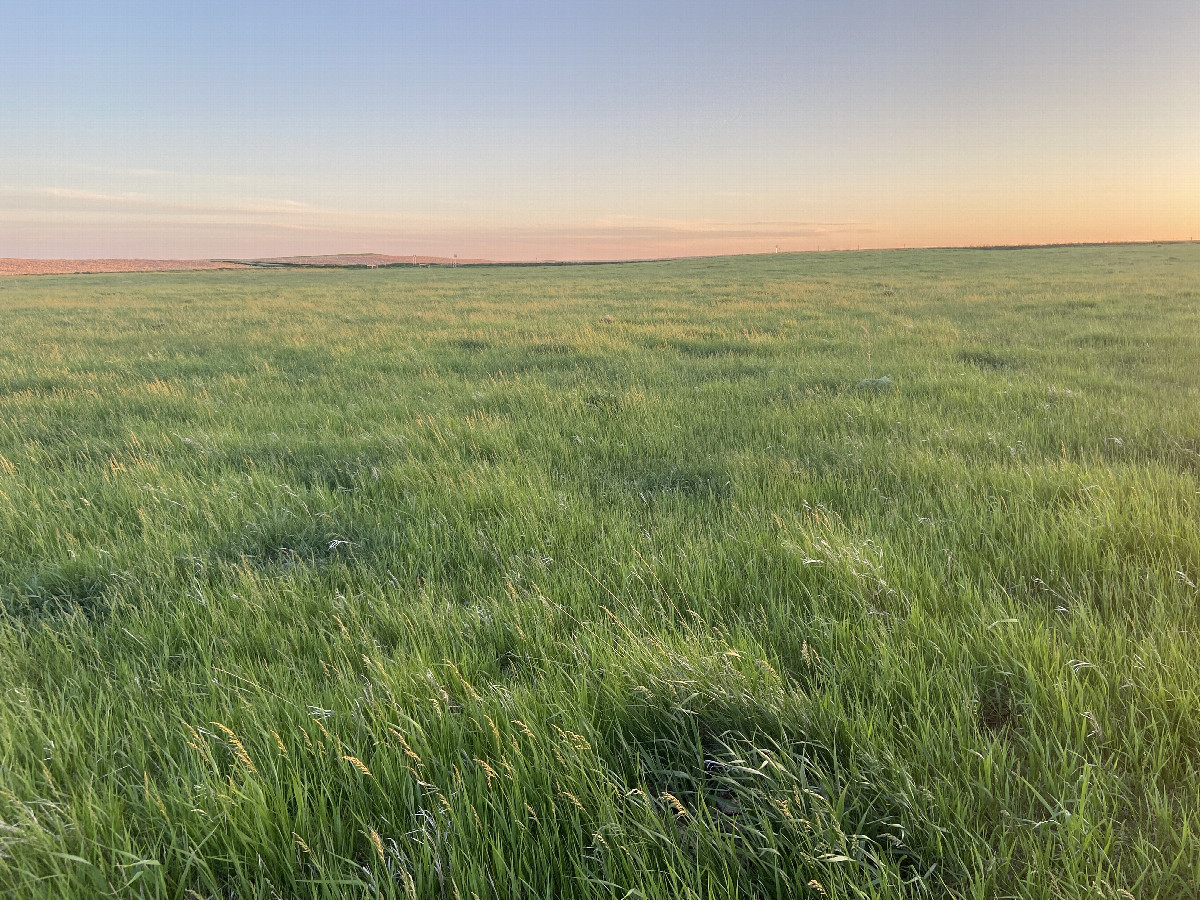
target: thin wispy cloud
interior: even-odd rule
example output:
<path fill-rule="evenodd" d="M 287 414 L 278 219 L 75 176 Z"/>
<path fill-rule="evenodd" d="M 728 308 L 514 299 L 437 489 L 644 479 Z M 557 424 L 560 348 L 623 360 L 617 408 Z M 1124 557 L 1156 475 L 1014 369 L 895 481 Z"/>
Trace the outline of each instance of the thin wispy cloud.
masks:
<path fill-rule="evenodd" d="M 226 219 L 232 224 L 243 222 L 246 217 L 262 217 L 274 227 L 286 227 L 298 230 L 326 231 L 339 227 L 352 234 L 385 236 L 401 230 L 460 235 L 474 227 L 492 234 L 502 234 L 513 238 L 544 237 L 551 234 L 572 238 L 622 239 L 639 238 L 808 238 L 847 232 L 864 233 L 874 230 L 874 225 L 848 222 L 752 221 L 748 222 L 612 216 L 588 220 L 561 220 L 531 224 L 519 224 L 500 220 L 484 221 L 465 216 L 435 216 L 413 213 L 382 213 L 320 207 L 301 201 L 276 198 L 257 198 L 235 203 L 201 203 L 174 200 L 137 193 L 108 193 L 71 188 L 50 187 L 0 191 L 0 196 L 10 204 L 9 220 L 45 220 L 76 216 L 82 221 L 101 215 L 148 219 L 159 224 L 183 225 L 200 220 Z"/>
<path fill-rule="evenodd" d="M 876 226 L 867 223 L 849 222 L 789 221 L 729 221 L 643 218 L 627 216 L 611 216 L 580 226 L 566 226 L 570 229 L 599 234 L 607 233 L 627 235 L 631 234 L 714 237 L 757 237 L 770 236 L 804 238 L 847 232 L 863 233 L 876 230 Z"/>
<path fill-rule="evenodd" d="M 181 200 L 135 192 L 113 193 L 82 189 L 57 187 L 0 190 L 0 196 L 6 200 L 11 212 L 65 211 L 106 212 L 117 214 L 168 214 L 180 216 L 239 216 L 250 215 L 281 216 L 307 214 L 315 211 L 311 204 L 295 200 L 274 198 L 252 198 L 224 203 Z"/>

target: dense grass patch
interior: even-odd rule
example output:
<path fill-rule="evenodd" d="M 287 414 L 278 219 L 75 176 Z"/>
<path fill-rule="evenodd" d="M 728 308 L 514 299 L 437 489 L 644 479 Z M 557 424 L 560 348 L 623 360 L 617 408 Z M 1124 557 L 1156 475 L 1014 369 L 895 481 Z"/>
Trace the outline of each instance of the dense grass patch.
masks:
<path fill-rule="evenodd" d="M 0 281 L 0 890 L 6 896 L 266 897 L 1190 897 L 1200 882 L 1200 368 L 1200 250 L 1197 246 L 804 255 L 592 267 L 220 272 L 25 278 Z"/>

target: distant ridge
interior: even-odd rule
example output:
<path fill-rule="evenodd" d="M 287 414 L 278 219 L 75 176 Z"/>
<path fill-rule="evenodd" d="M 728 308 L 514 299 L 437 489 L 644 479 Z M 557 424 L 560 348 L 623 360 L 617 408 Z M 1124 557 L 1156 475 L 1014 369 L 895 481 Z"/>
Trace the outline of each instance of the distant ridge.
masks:
<path fill-rule="evenodd" d="M 810 254 L 825 255 L 832 253 L 926 251 L 1015 251 L 1066 248 L 1096 248 L 1126 246 L 1158 246 L 1196 244 L 1195 240 L 1159 240 L 1155 241 L 1127 241 L 925 247 L 900 248 L 896 247 L 867 248 L 860 251 L 844 249 L 820 251 L 806 250 L 789 250 L 782 254 L 758 253 L 720 254 L 667 257 L 639 257 L 591 260 L 515 260 L 507 261 L 415 255 L 397 256 L 374 253 L 239 259 L 46 259 L 0 258 L 0 276 L 120 273 L 256 268 L 351 269 L 427 266 L 444 267 L 461 266 L 545 267 L 613 265 L 694 260 Z"/>
<path fill-rule="evenodd" d="M 488 264 L 491 260 L 481 259 L 458 259 L 454 258 L 416 255 L 401 256 L 368 253 L 364 254 L 344 254 L 228 260 L 221 261 L 250 267 L 275 268 L 301 267 L 308 268 L 376 268 L 398 266 L 443 266 Z"/>

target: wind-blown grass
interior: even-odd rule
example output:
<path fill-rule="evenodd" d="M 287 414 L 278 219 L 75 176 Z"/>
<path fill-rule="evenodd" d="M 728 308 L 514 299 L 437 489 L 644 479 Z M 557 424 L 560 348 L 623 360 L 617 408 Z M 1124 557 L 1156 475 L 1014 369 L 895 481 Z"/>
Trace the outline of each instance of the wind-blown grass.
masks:
<path fill-rule="evenodd" d="M 5 896 L 258 897 L 1190 897 L 1200 882 L 1200 591 L 1200 246 L 1163 246 L 982 252 L 913 251 L 689 261 L 613 267 L 163 274 L 3 280 L 0 285 L 0 889 Z"/>

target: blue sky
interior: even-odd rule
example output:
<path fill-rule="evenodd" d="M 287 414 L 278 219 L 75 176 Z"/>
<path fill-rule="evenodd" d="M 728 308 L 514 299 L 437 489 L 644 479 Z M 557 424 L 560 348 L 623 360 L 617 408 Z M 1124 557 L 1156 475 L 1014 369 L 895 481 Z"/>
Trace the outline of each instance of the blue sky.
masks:
<path fill-rule="evenodd" d="M 225 256 L 364 251 L 514 258 L 601 258 L 866 246 L 1200 237 L 1200 6 L 1197 2 L 908 2 L 678 3 L 92 2 L 49 0 L 34 5 L 0 0 L 0 256 Z"/>

